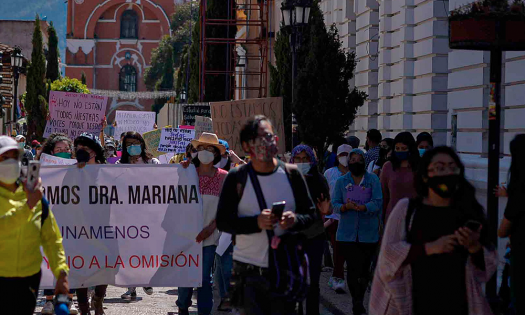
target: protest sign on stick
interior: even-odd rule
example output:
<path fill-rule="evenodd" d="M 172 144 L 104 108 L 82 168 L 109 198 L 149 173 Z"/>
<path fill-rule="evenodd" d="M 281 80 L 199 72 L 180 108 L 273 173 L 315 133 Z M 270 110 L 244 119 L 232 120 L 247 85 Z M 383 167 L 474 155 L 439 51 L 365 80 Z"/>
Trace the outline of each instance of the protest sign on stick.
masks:
<path fill-rule="evenodd" d="M 119 137 L 123 132 L 134 131 L 142 134 L 153 130 L 155 123 L 155 112 L 133 111 L 121 111 L 117 110 L 115 117 L 116 124 L 115 131 L 115 137 Z"/>
<path fill-rule="evenodd" d="M 70 159 L 62 158 L 51 155 L 44 153 L 42 153 L 40 157 L 40 162 L 42 166 L 51 165 L 73 165 L 77 163 L 77 159 Z"/>
<path fill-rule="evenodd" d="M 173 152 L 176 154 L 180 153 L 184 153 L 187 146 L 193 139 L 194 141 L 195 130 L 184 129 L 174 128 L 163 128 L 162 131 L 158 149 L 158 151 L 163 152 Z"/>
<path fill-rule="evenodd" d="M 195 139 L 199 139 L 203 132 L 212 133 L 214 133 L 213 128 L 212 119 L 207 117 L 199 116 L 195 116 Z"/>
<path fill-rule="evenodd" d="M 68 277 L 70 287 L 77 288 L 106 284 L 128 287 L 135 286 L 162 287 L 200 287 L 202 283 L 202 245 L 194 241 L 203 226 L 202 201 L 199 191 L 199 181 L 197 173 L 193 165 L 186 169 L 179 165 L 118 165 L 88 165 L 82 169 L 74 167 L 42 167 L 40 173 L 46 198 L 57 221 L 63 240 L 67 263 L 70 269 Z M 54 284 L 48 258 L 43 256 L 41 288 L 53 288 Z"/>
<path fill-rule="evenodd" d="M 146 144 L 148 151 L 149 152 L 156 158 L 157 158 L 162 155 L 166 153 L 165 152 L 161 152 L 157 150 L 159 146 L 161 134 L 162 130 L 160 129 L 159 129 L 147 132 L 142 135 Z"/>
<path fill-rule="evenodd" d="M 256 115 L 263 115 L 269 118 L 273 126 L 274 133 L 279 137 L 278 145 L 280 154 L 285 152 L 285 141 L 282 97 L 273 97 L 275 98 L 255 99 L 249 99 L 237 101 L 221 102 L 210 103 L 212 111 L 213 129 L 219 138 L 228 142 L 231 149 L 238 153 L 243 153 L 240 141 L 240 132 L 245 122 L 250 118 Z"/>
<path fill-rule="evenodd" d="M 50 91 L 49 104 L 50 118 L 47 123 L 44 132 L 44 137 L 48 137 L 52 133 L 65 133 L 69 138 L 74 139 L 84 132 L 89 132 L 98 135 L 102 127 L 102 122 L 105 115 L 108 97 L 89 94 L 84 94 L 55 91 Z"/>

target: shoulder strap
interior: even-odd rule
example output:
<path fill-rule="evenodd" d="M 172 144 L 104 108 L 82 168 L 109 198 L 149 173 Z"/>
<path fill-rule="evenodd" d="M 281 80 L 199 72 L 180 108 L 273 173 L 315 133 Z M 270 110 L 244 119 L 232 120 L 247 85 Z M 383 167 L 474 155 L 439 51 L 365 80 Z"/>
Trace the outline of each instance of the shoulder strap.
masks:
<path fill-rule="evenodd" d="M 44 196 L 41 201 L 42 206 L 41 223 L 41 227 L 43 227 L 45 221 L 49 215 L 49 204 L 46 198 Z"/>
<path fill-rule="evenodd" d="M 416 200 L 414 199 L 410 199 L 406 215 L 405 223 L 405 227 L 406 235 L 408 236 L 410 228 L 410 225 L 412 221 L 412 218 L 414 214 L 416 205 Z"/>
<path fill-rule="evenodd" d="M 251 163 L 249 164 L 248 165 L 248 173 L 257 198 L 261 213 L 264 209 L 267 209 L 267 205 L 259 182 Z M 269 246 L 270 245 L 274 234 L 273 230 L 267 230 L 267 234 L 269 242 Z"/>

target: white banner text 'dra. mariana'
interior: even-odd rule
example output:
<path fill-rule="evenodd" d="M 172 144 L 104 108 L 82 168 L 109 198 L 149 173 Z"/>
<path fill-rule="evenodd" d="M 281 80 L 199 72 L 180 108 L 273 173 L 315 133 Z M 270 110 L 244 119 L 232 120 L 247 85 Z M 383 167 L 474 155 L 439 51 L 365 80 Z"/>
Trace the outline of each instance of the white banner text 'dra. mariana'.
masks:
<path fill-rule="evenodd" d="M 186 170 L 179 165 L 153 166 L 116 165 L 108 166 L 89 165 L 82 169 L 75 167 L 41 167 L 41 174 L 45 195 L 62 233 L 67 262 L 70 268 L 69 282 L 71 289 L 103 284 L 123 286 L 178 287 L 200 287 L 202 280 L 202 245 L 196 242 L 195 238 L 202 229 L 202 202 L 199 194 L 198 179 L 195 168 L 191 166 Z M 51 288 L 54 280 L 45 256 L 41 267 L 43 272 L 41 287 Z"/>

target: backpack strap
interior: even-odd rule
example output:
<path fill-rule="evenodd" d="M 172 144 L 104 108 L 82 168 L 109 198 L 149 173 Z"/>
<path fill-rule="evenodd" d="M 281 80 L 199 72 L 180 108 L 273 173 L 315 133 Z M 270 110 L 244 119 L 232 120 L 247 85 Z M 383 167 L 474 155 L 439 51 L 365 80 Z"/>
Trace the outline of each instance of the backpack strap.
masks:
<path fill-rule="evenodd" d="M 45 221 L 49 215 L 49 204 L 46 198 L 44 196 L 41 201 L 42 206 L 41 223 L 41 229 L 43 226 Z"/>

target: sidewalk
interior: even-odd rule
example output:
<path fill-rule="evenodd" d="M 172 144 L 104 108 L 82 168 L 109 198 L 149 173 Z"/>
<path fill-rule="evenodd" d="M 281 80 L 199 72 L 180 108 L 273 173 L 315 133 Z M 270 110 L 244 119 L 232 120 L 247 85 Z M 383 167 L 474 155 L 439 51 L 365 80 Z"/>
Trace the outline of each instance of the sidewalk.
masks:
<path fill-rule="evenodd" d="M 328 282 L 332 272 L 331 270 L 329 271 L 325 271 L 321 273 L 320 288 L 320 301 L 322 305 L 330 312 L 335 315 L 352 315 L 352 302 L 350 294 L 347 288 L 346 293 L 342 294 L 338 294 L 332 289 L 328 287 Z M 370 295 L 368 291 L 365 296 L 365 306 L 368 310 L 368 306 Z"/>

